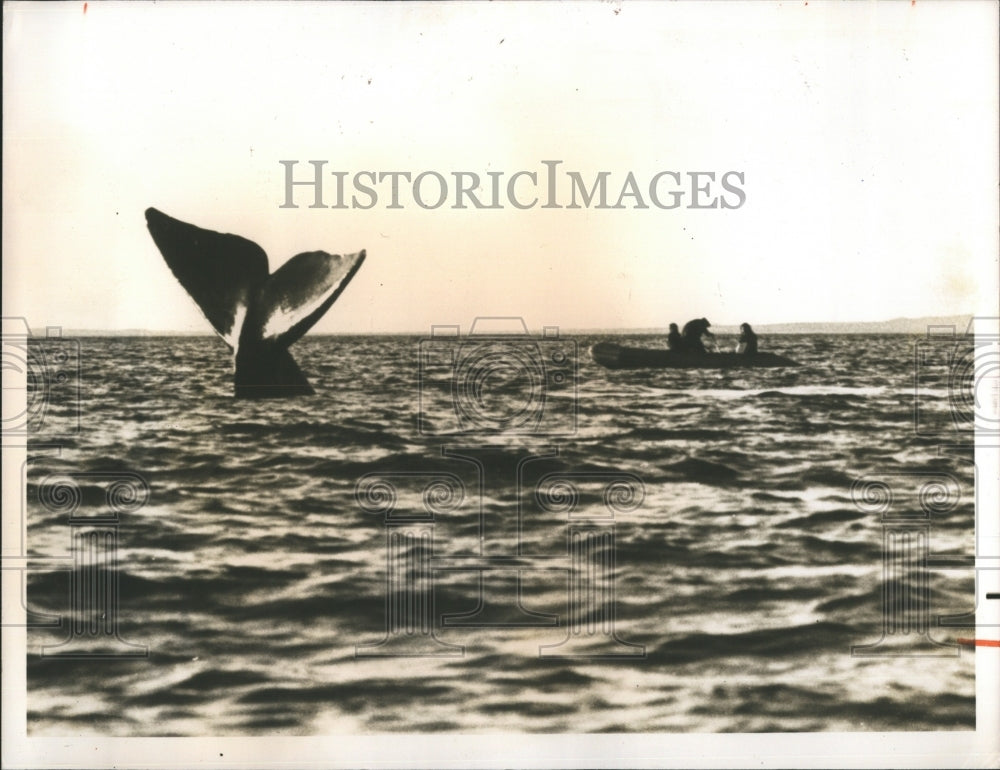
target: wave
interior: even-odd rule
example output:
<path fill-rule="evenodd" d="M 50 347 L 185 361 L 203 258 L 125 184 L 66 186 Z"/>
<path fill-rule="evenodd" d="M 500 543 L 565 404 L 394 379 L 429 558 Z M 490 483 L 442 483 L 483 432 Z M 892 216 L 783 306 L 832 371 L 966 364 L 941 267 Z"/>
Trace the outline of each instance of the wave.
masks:
<path fill-rule="evenodd" d="M 856 478 L 907 471 L 950 473 L 963 492 L 956 508 L 934 515 L 928 557 L 957 566 L 932 572 L 933 615 L 961 615 L 975 607 L 972 568 L 975 506 L 971 445 L 946 456 L 936 450 L 952 417 L 942 379 L 917 392 L 935 423 L 914 425 L 913 350 L 899 339 L 817 337 L 765 339 L 768 347 L 803 363 L 791 370 L 608 371 L 582 356 L 567 389 L 526 392 L 524 378 L 485 384 L 483 407 L 493 418 L 543 404 L 536 423 L 514 435 L 485 419 L 475 431 L 459 423 L 451 375 L 442 358 L 439 383 L 420 382 L 418 338 L 303 338 L 295 356 L 318 390 L 315 397 L 282 401 L 238 401 L 214 338 L 87 340 L 79 404 L 53 403 L 50 428 L 30 437 L 38 458 L 27 467 L 25 522 L 32 562 L 24 582 L 31 610 L 62 617 L 62 625 L 27 629 L 30 734 L 180 735 L 491 730 L 526 732 L 969 729 L 975 718 L 972 656 L 901 667 L 897 660 L 852 659 L 850 647 L 878 640 L 882 626 L 882 521 L 854 504 L 850 491 Z M 40 657 L 39 650 L 67 638 L 70 586 L 86 577 L 86 556 L 74 549 L 69 518 L 41 505 L 42 484 L 52 474 L 113 471 L 137 473 L 150 485 L 148 504 L 121 514 L 116 531 L 121 636 L 149 646 L 150 659 L 103 664 Z M 427 577 L 431 624 L 442 640 L 465 647 L 462 658 L 357 659 L 355 647 L 387 636 L 387 598 L 406 606 L 407 589 Z M 646 656 L 627 660 L 540 658 L 539 645 L 557 645 L 576 623 L 600 625 L 613 614 L 620 638 L 646 646 Z M 557 617 L 556 626 L 444 627 L 441 617 L 496 600 L 513 590 L 527 609 Z M 396 513 L 428 513 L 427 479 L 445 472 L 460 481 L 461 496 L 431 499 L 437 507 L 421 524 L 431 545 L 388 550 Z M 637 508 L 606 506 L 603 480 L 617 474 L 640 479 L 645 497 Z M 550 474 L 574 474 L 575 506 L 543 505 L 535 491 Z M 358 494 L 359 481 L 383 477 L 395 486 L 396 508 Z M 84 479 L 80 503 L 90 512 L 106 507 L 106 486 Z M 600 548 L 573 551 L 569 536 L 583 532 L 609 537 Z M 514 555 L 518 565 L 477 572 L 477 558 Z M 59 453 L 40 449 L 58 434 Z M 597 338 L 578 337 L 580 351 Z"/>

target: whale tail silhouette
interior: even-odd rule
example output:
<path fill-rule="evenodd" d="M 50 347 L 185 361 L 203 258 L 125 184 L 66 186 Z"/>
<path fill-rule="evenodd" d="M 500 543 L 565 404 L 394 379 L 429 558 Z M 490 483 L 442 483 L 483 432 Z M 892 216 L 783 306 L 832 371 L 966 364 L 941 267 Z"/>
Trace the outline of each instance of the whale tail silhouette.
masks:
<path fill-rule="evenodd" d="M 266 398 L 308 395 L 314 391 L 287 349 L 303 336 L 335 302 L 365 260 L 365 251 L 347 255 L 333 255 L 320 251 L 300 253 L 269 275 L 267 254 L 256 243 L 236 235 L 214 232 L 180 221 L 149 207 L 145 213 L 148 230 L 170 269 L 235 355 L 235 396 L 243 398 Z"/>
<path fill-rule="evenodd" d="M 235 355 L 235 396 L 239 398 L 255 398 L 286 397 L 300 395 L 312 395 L 314 391 L 287 348 L 279 345 L 256 345 L 251 343 L 240 346 Z"/>

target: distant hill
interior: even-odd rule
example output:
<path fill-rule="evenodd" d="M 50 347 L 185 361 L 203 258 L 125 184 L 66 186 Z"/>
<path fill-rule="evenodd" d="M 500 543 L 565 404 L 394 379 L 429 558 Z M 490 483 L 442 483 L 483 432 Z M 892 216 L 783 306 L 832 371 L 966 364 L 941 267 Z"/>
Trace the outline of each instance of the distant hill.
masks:
<path fill-rule="evenodd" d="M 824 322 L 777 324 L 768 324 L 754 327 L 756 332 L 774 334 L 892 334 L 926 335 L 930 326 L 954 326 L 957 334 L 962 334 L 967 330 L 972 319 L 971 315 L 911 318 L 897 318 L 883 321 L 861 322 L 848 322 L 828 323 Z M 738 327 L 732 327 L 732 333 L 738 333 Z"/>
<path fill-rule="evenodd" d="M 810 322 L 804 323 L 754 324 L 754 330 L 760 334 L 891 334 L 926 335 L 929 326 L 954 326 L 957 333 L 962 334 L 967 330 L 973 316 L 969 315 L 933 316 L 915 318 L 898 318 L 882 321 L 856 322 Z M 153 331 L 137 329 L 113 330 L 71 329 L 62 331 L 62 336 L 77 337 L 125 336 L 132 337 L 155 336 L 215 336 L 211 330 L 197 331 Z M 658 328 L 616 329 L 566 329 L 563 333 L 574 334 L 635 334 L 666 335 L 666 327 Z M 739 326 L 713 325 L 712 330 L 717 334 L 731 335 L 739 333 Z M 382 332 L 375 336 L 418 335 L 424 332 Z M 32 335 L 46 336 L 46 328 L 32 329 Z M 355 332 L 340 332 L 349 336 L 366 336 Z M 316 332 L 313 336 L 330 336 L 330 333 Z M 531 334 L 536 334 L 539 330 L 533 329 Z"/>
<path fill-rule="evenodd" d="M 932 316 L 916 318 L 898 318 L 882 321 L 858 322 L 819 322 L 764 324 L 753 324 L 754 330 L 760 334 L 903 334 L 925 336 L 930 326 L 953 326 L 958 334 L 963 334 L 968 328 L 973 315 L 959 315 L 957 316 Z M 580 330 L 590 332 L 665 335 L 667 330 L 663 328 L 624 330 Z M 710 328 L 715 334 L 732 335 L 739 334 L 739 326 L 714 325 Z"/>

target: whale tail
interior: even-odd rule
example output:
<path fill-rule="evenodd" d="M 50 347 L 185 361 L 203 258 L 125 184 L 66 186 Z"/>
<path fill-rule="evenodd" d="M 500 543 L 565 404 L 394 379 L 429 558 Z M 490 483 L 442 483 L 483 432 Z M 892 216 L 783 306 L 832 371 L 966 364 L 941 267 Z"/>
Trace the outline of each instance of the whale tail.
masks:
<path fill-rule="evenodd" d="M 235 353 L 235 396 L 249 398 L 271 398 L 313 394 L 312 388 L 287 349 L 303 336 L 335 302 L 365 260 L 365 251 L 347 255 L 333 255 L 320 251 L 300 253 L 269 275 L 267 255 L 259 245 L 239 236 L 206 230 L 172 218 L 151 207 L 145 211 L 148 229 L 171 271 L 193 299 L 212 326 Z"/>

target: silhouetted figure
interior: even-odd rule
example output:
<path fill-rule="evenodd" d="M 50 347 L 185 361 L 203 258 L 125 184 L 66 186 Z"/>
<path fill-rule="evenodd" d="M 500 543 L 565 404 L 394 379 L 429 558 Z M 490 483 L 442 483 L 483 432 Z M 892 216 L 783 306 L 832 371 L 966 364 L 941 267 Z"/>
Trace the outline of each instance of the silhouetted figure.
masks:
<path fill-rule="evenodd" d="M 667 341 L 669 350 L 679 352 L 683 349 L 682 338 L 676 323 L 671 323 L 669 326 L 669 331 Z"/>
<path fill-rule="evenodd" d="M 757 354 L 758 350 L 758 338 L 756 334 L 748 323 L 743 323 L 740 327 L 741 333 L 737 352 L 741 353 L 746 356 L 752 356 Z"/>
<path fill-rule="evenodd" d="M 685 324 L 681 333 L 683 352 L 704 354 L 707 352 L 702 339 L 702 336 L 715 337 L 708 329 L 711 323 L 705 318 L 691 320 Z"/>

